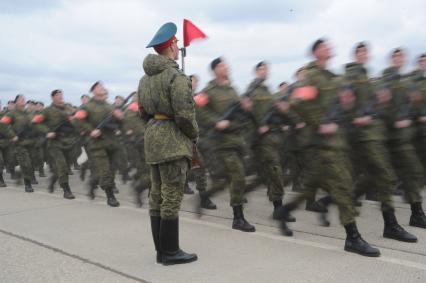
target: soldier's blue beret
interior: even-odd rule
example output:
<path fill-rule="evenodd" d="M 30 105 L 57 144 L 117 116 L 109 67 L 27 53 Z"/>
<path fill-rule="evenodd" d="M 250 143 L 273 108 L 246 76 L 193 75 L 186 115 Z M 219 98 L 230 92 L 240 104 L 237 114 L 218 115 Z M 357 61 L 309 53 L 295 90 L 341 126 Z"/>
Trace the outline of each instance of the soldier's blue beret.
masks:
<path fill-rule="evenodd" d="M 174 23 L 170 22 L 168 22 L 160 27 L 160 28 L 156 33 L 150 42 L 146 47 L 147 48 L 153 47 L 160 44 L 164 43 L 171 39 L 173 37 L 174 37 L 177 31 L 177 27 Z"/>

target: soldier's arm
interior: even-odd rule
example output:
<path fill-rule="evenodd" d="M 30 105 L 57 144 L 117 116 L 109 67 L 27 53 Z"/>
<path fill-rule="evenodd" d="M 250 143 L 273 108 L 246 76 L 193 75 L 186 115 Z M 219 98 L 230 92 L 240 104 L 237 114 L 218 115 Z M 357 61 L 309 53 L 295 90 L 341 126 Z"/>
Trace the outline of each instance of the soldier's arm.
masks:
<path fill-rule="evenodd" d="M 88 134 L 93 131 L 96 128 L 88 122 L 88 117 L 89 113 L 85 107 L 83 107 L 77 111 L 74 115 L 72 120 L 72 124 L 80 133 L 81 134 Z"/>
<path fill-rule="evenodd" d="M 178 127 L 188 138 L 192 139 L 196 139 L 198 136 L 198 126 L 195 119 L 195 115 L 194 102 L 193 98 L 191 94 L 191 89 L 187 77 L 183 75 L 179 75 L 172 83 L 171 92 L 171 105 L 174 112 L 174 120 Z"/>
<path fill-rule="evenodd" d="M 32 117 L 32 122 L 34 125 L 34 127 L 35 131 L 45 135 L 46 134 L 50 131 L 49 127 L 48 126 L 48 110 L 46 109 L 39 114 L 34 115 L 33 119 Z"/>
<path fill-rule="evenodd" d="M 0 120 L 0 133 L 5 136 L 5 137 L 10 139 L 15 137 L 16 135 L 16 134 L 12 127 L 13 119 L 14 119 L 13 115 L 9 114 L 4 115 Z"/>

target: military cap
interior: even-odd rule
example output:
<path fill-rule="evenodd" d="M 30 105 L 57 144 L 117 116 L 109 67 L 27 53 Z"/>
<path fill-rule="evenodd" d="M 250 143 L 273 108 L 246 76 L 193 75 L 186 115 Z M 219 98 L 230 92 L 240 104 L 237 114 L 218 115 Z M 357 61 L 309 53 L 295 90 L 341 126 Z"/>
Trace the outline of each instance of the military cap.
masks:
<path fill-rule="evenodd" d="M 101 81 L 97 81 L 91 86 L 90 91 L 91 92 L 93 92 L 96 87 L 100 84 L 101 84 Z"/>
<path fill-rule="evenodd" d="M 174 23 L 170 22 L 168 22 L 160 27 L 160 28 L 146 47 L 147 48 L 154 47 L 154 49 L 158 52 L 170 46 L 173 42 L 173 40 L 176 40 L 175 36 L 177 31 L 177 27 Z"/>
<path fill-rule="evenodd" d="M 210 66 L 211 68 L 211 70 L 213 70 L 217 67 L 216 66 L 223 62 L 223 59 L 221 57 L 219 57 L 215 59 L 211 62 Z"/>

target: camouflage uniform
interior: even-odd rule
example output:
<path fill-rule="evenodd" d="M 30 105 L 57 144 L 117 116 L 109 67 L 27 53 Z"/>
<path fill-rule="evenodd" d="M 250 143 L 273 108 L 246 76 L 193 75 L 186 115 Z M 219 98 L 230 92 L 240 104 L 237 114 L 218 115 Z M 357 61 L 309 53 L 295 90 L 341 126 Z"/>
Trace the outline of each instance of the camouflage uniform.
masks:
<path fill-rule="evenodd" d="M 69 165 L 72 161 L 77 139 L 75 134 L 75 130 L 69 120 L 70 116 L 66 111 L 65 106 L 52 104 L 39 114 L 40 118 L 38 119 L 34 119 L 36 122 L 40 122 L 38 128 L 44 135 L 50 132 L 56 133 L 56 137 L 47 140 L 47 152 L 52 168 L 53 175 L 52 178 L 53 184 L 57 179 L 60 185 L 68 197 L 71 198 L 68 175 Z"/>
<path fill-rule="evenodd" d="M 96 176 L 99 182 L 99 186 L 106 192 L 108 199 L 108 204 L 112 206 L 118 206 L 119 204 L 115 199 L 113 192 L 115 185 L 112 163 L 115 158 L 119 158 L 118 153 L 119 143 L 115 133 L 120 127 L 120 123 L 113 117 L 101 130 L 102 134 L 97 138 L 92 138 L 88 139 L 87 147 L 88 155 L 92 162 L 96 172 Z M 92 131 L 107 117 L 111 114 L 114 109 L 113 106 L 104 101 L 97 100 L 92 98 L 89 102 L 81 106 L 79 111 L 83 111 L 86 116 L 82 119 L 74 119 L 73 122 L 77 129 L 87 135 Z"/>
<path fill-rule="evenodd" d="M 422 202 L 421 191 L 421 187 L 424 169 L 417 155 L 413 144 L 413 140 L 415 132 L 415 128 L 411 126 L 400 129 L 395 128 L 395 122 L 406 119 L 412 120 L 410 103 L 407 92 L 408 82 L 399 74 L 397 69 L 390 67 L 383 71 L 383 82 L 388 85 L 392 94 L 392 98 L 382 111 L 382 115 L 387 128 L 387 144 L 390 154 L 392 164 L 397 175 L 402 184 L 406 199 L 410 204 Z"/>
<path fill-rule="evenodd" d="M 292 99 L 291 104 L 306 124 L 305 130 L 307 137 L 301 153 L 301 158 L 303 174 L 303 180 L 306 191 L 293 202 L 285 206 L 291 211 L 306 197 L 311 197 L 317 188 L 321 188 L 328 192 L 338 207 L 339 213 L 340 221 L 344 226 L 355 222 L 355 213 L 351 197 L 352 180 L 344 150 L 346 146 L 346 142 L 343 134 L 340 129 L 334 134 L 327 136 L 322 135 L 317 132 L 321 124 L 335 122 L 330 120 L 330 113 L 336 105 L 337 95 L 337 87 L 336 76 L 328 70 L 323 70 L 318 67 L 314 61 L 305 67 L 306 77 L 301 86 L 314 86 L 318 92 L 317 96 L 313 99 L 307 100 Z"/>
<path fill-rule="evenodd" d="M 143 64 L 146 75 L 140 81 L 138 91 L 139 102 L 142 118 L 147 121 L 145 133 L 145 162 L 151 166 L 150 216 L 161 216 L 161 220 L 177 219 L 191 158 L 193 142 L 198 136 L 198 127 L 195 119 L 194 106 L 189 79 L 179 71 L 178 66 L 176 62 L 164 56 L 150 54 L 145 59 Z"/>
<path fill-rule="evenodd" d="M 10 139 L 16 136 L 18 137 L 18 141 L 15 143 L 15 147 L 16 158 L 21 169 L 25 184 L 28 189 L 27 191 L 32 192 L 32 187 L 30 190 L 30 184 L 33 177 L 33 167 L 31 161 L 30 155 L 31 149 L 34 145 L 34 139 L 37 135 L 34 130 L 34 128 L 31 123 L 31 118 L 29 114 L 23 109 L 18 108 L 9 112 L 4 116 L 3 115 L 2 121 L 7 121 L 10 127 L 3 127 L 3 131 L 2 133 L 5 137 Z"/>
<path fill-rule="evenodd" d="M 381 202 L 383 211 L 394 210 L 393 206 L 392 195 L 397 179 L 392 167 L 388 153 L 385 144 L 385 130 L 383 122 L 379 118 L 377 112 L 376 99 L 374 93 L 373 87 L 368 78 L 367 71 L 361 64 L 354 63 L 346 64 L 346 78 L 353 88 L 356 99 L 355 106 L 346 114 L 349 121 L 348 128 L 348 140 L 350 141 L 351 155 L 354 167 L 354 173 L 357 180 L 356 184 L 355 195 L 358 196 L 371 190 L 377 191 L 380 202 Z M 352 125 L 353 119 L 365 116 L 370 116 L 372 120 L 371 124 L 359 127 Z"/>

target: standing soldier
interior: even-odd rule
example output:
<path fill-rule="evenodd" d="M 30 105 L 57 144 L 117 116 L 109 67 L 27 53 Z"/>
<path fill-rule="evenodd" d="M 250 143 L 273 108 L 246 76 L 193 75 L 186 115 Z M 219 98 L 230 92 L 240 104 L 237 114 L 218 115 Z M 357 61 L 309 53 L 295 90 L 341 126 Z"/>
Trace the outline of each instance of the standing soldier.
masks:
<path fill-rule="evenodd" d="M 354 50 L 355 61 L 346 65 L 346 72 L 345 77 L 350 86 L 352 91 L 355 96 L 355 101 L 352 109 L 348 110 L 346 115 L 349 121 L 347 130 L 354 170 L 354 175 L 357 180 L 356 184 L 355 195 L 358 196 L 371 190 L 377 193 L 378 198 L 381 203 L 381 207 L 385 226 L 383 236 L 385 237 L 407 242 L 416 242 L 417 238 L 404 230 L 398 223 L 395 215 L 395 211 L 392 198 L 392 193 L 396 184 L 396 176 L 389 161 L 389 155 L 385 146 L 384 125 L 377 115 L 377 100 L 365 66 L 369 58 L 366 44 L 361 42 L 357 44 Z"/>
<path fill-rule="evenodd" d="M 410 226 L 426 228 L 426 217 L 422 207 L 422 201 L 421 190 L 423 183 L 424 169 L 418 157 L 413 144 L 414 132 L 412 112 L 411 102 L 408 93 L 408 85 L 409 81 L 404 78 L 401 73 L 401 69 L 405 63 L 405 55 L 402 49 L 398 48 L 392 51 L 391 60 L 391 66 L 384 70 L 382 80 L 388 86 L 390 93 L 390 99 L 382 112 L 387 128 L 387 143 L 391 158 L 391 162 L 398 177 L 402 184 L 405 198 L 411 206 L 412 213 L 410 219 Z"/>
<path fill-rule="evenodd" d="M 281 166 L 279 149 L 282 142 L 282 126 L 284 117 L 279 117 L 280 115 L 271 116 L 271 111 L 281 113 L 274 110 L 279 108 L 282 103 L 281 101 L 275 101 L 273 96 L 269 91 L 264 82 L 268 77 L 268 64 L 262 61 L 255 66 L 256 78 L 248 88 L 253 90 L 250 95 L 250 97 L 253 103 L 252 108 L 252 114 L 256 123 L 257 131 L 255 135 L 255 140 L 252 146 L 258 174 L 262 181 L 266 186 L 269 199 L 273 204 L 274 212 L 283 205 L 282 199 L 284 195 L 283 182 L 283 171 Z M 289 214 L 286 220 L 289 222 L 294 222 L 295 218 Z M 277 215 L 274 213 L 272 218 L 277 219 Z M 261 83 L 257 83 L 260 79 Z M 268 115 L 270 117 L 265 119 Z"/>
<path fill-rule="evenodd" d="M 248 98 L 240 99 L 237 93 L 230 83 L 229 76 L 228 66 L 224 60 L 220 57 L 213 60 L 210 65 L 215 77 L 202 91 L 197 97 L 198 104 L 197 119 L 203 129 L 210 129 L 209 137 L 212 141 L 213 145 L 213 153 L 225 168 L 223 177 L 230 186 L 230 205 L 232 206 L 234 215 L 232 228 L 246 232 L 254 232 L 256 228 L 246 220 L 243 213 L 244 194 L 246 189 L 245 170 L 243 161 L 244 149 L 244 142 L 241 136 L 242 131 L 242 127 L 246 121 L 246 116 L 233 119 L 224 116 L 230 108 L 240 105 L 244 112 L 249 111 L 251 104 Z M 218 179 L 220 178 L 214 174 L 211 176 L 214 187 L 209 190 L 213 191 L 218 189 L 218 183 L 222 189 L 223 185 Z"/>
<path fill-rule="evenodd" d="M 123 114 L 120 109 L 116 109 L 106 101 L 107 97 L 107 91 L 101 82 L 97 81 L 90 89 L 93 95 L 92 99 L 87 103 L 81 106 L 81 109 L 76 112 L 73 122 L 80 132 L 90 136 L 87 146 L 89 152 L 88 156 L 92 159 L 93 165 L 96 169 L 96 174 L 101 188 L 105 191 L 107 198 L 107 204 L 113 207 L 117 207 L 121 204 L 116 200 L 113 190 L 115 185 L 112 167 L 112 163 L 118 152 L 119 144 L 115 133 L 119 126 L 119 121 L 123 118 Z"/>
<path fill-rule="evenodd" d="M 24 95 L 20 94 L 16 96 L 14 101 L 15 105 L 15 109 L 9 112 L 1 118 L 0 122 L 5 125 L 9 125 L 9 127 L 2 127 L 2 134 L 11 139 L 15 146 L 15 151 L 17 160 L 22 172 L 26 192 L 34 192 L 31 183 L 33 176 L 33 168 L 30 157 L 30 153 L 31 149 L 34 145 L 34 136 L 35 138 L 34 128 L 31 124 L 31 119 L 29 114 L 25 110 L 26 101 Z"/>
<path fill-rule="evenodd" d="M 49 187 L 49 191 L 53 193 L 54 183 L 58 180 L 61 188 L 63 189 L 65 199 L 73 199 L 75 198 L 70 189 L 68 177 L 69 165 L 72 159 L 76 140 L 75 131 L 70 122 L 70 116 L 67 112 L 64 103 L 63 92 L 58 89 L 51 92 L 52 104 L 41 112 L 33 117 L 33 123 L 37 124 L 39 131 L 43 133 L 47 139 L 47 145 L 46 147 L 52 169 L 53 174 L 50 181 Z"/>
<path fill-rule="evenodd" d="M 331 115 L 335 110 L 337 98 L 337 89 L 336 76 L 327 69 L 327 64 L 331 56 L 331 51 L 327 42 L 320 38 L 312 46 L 312 50 L 315 60 L 306 66 L 306 75 L 301 87 L 295 89 L 292 95 L 291 104 L 306 124 L 306 128 L 310 131 L 311 137 L 305 146 L 301 155 L 303 167 L 303 181 L 309 191 L 305 191 L 300 197 L 291 203 L 284 206 L 282 210 L 284 215 L 296 208 L 305 196 L 315 189 L 319 187 L 328 192 L 339 209 L 339 218 L 346 231 L 345 250 L 367 256 L 376 257 L 380 255 L 380 251 L 372 246 L 363 239 L 358 231 L 355 220 L 355 212 L 352 201 L 351 195 L 352 181 L 343 150 L 345 145 L 345 141 L 339 128 Z M 292 235 L 288 230 L 285 222 L 283 221 L 284 232 L 288 235 Z"/>
<path fill-rule="evenodd" d="M 0 187 L 5 187 L 7 186 L 4 180 L 3 173 L 4 169 L 7 167 L 8 155 L 7 153 L 9 145 L 9 140 L 5 135 L 1 134 L 1 129 L 0 132 Z M 6 113 L 6 108 L 5 110 L 1 109 L 1 100 L 0 103 L 0 120 Z M 8 127 L 2 124 L 1 123 L 0 127 Z"/>
<path fill-rule="evenodd" d="M 138 91 L 139 105 L 142 118 L 147 122 L 145 133 L 145 157 L 151 171 L 150 213 L 152 233 L 157 255 L 157 262 L 161 262 L 165 265 L 194 262 L 197 258 L 197 254 L 188 254 L 179 248 L 179 224 L 178 214 L 183 196 L 185 183 L 191 163 L 193 143 L 198 138 L 198 128 L 195 118 L 194 102 L 192 97 L 189 79 L 180 71 L 177 63 L 179 52 L 175 35 L 178 27 L 173 23 L 166 23 L 157 32 L 146 48 L 153 47 L 158 54 L 150 54 L 145 57 L 143 64 L 145 74 L 140 81 Z"/>

